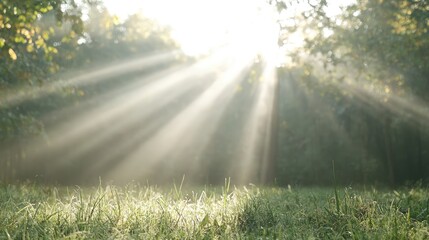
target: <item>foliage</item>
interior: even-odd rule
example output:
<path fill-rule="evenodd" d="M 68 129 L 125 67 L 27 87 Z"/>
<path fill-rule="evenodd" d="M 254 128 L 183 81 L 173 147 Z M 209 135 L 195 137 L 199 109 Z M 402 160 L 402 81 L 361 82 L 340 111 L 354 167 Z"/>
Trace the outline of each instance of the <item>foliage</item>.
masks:
<path fill-rule="evenodd" d="M 288 33 L 302 29 L 306 32 L 306 44 L 303 49 L 309 56 L 300 53 L 295 56 L 296 62 L 301 64 L 296 67 L 282 70 L 283 97 L 281 109 L 282 114 L 281 121 L 284 125 L 280 136 L 282 140 L 279 177 L 281 182 L 320 183 L 330 184 L 332 180 L 330 168 L 333 159 L 338 165 L 340 182 L 385 183 L 393 185 L 428 178 L 429 165 L 423 160 L 429 156 L 426 147 L 429 135 L 427 121 L 429 85 L 427 79 L 429 71 L 428 51 L 429 47 L 428 28 L 429 9 L 426 1 L 410 1 L 404 0 L 386 1 L 371 0 L 359 1 L 344 8 L 340 15 L 332 16 L 327 13 L 330 2 L 320 0 L 302 15 L 300 25 L 284 28 L 286 38 L 280 40 L 287 42 Z"/>
<path fill-rule="evenodd" d="M 57 54 L 58 50 L 49 40 L 54 32 L 52 27 L 44 29 L 36 24 L 44 15 L 51 14 L 56 16 L 57 23 L 61 25 L 64 21 L 71 23 L 71 29 L 70 34 L 81 34 L 83 24 L 77 5 L 72 1 L 66 6 L 64 0 L 17 1 L 11 1 L 7 0 L 0 3 L 0 54 L 1 58 L 0 62 L 3 67 L 0 70 L 0 90 L 6 87 L 10 84 L 15 85 L 24 82 L 34 83 L 47 76 L 53 55 Z"/>
<path fill-rule="evenodd" d="M 317 36 L 309 42 L 309 47 L 313 53 L 321 53 L 328 56 L 328 62 L 335 65 L 342 62 L 351 64 L 367 75 L 371 74 L 371 81 L 378 81 L 394 90 L 398 88 L 403 84 L 410 88 L 419 96 L 424 97 L 424 93 L 428 88 L 425 77 L 429 68 L 428 60 L 429 13 L 429 4 L 425 1 L 416 1 L 396 0 L 394 1 L 360 1 L 356 4 L 350 6 L 339 16 L 333 19 L 326 16 L 323 11 L 317 11 L 314 15 L 314 21 L 320 22 Z M 329 37 L 325 33 L 329 30 L 333 32 Z"/>
<path fill-rule="evenodd" d="M 0 160 L 1 179 L 16 178 L 21 165 L 27 154 L 24 147 L 29 140 L 35 137 L 40 141 L 47 142 L 46 126 L 47 122 L 46 115 L 56 118 L 55 111 L 80 104 L 100 93 L 105 93 L 121 86 L 123 79 L 109 78 L 101 84 L 77 84 L 69 80 L 80 76 L 82 70 L 91 71 L 106 64 L 117 64 L 126 59 L 131 59 L 161 52 L 173 51 L 178 48 L 169 35 L 169 30 L 142 16 L 137 14 L 121 22 L 117 17 L 110 14 L 100 1 L 44 1 L 1 1 L 0 6 L 0 152 L 2 156 Z M 124 76 L 131 79 L 135 71 L 128 71 Z M 88 8 L 88 19 L 84 20 L 83 16 Z M 146 71 L 154 71 L 155 67 Z"/>

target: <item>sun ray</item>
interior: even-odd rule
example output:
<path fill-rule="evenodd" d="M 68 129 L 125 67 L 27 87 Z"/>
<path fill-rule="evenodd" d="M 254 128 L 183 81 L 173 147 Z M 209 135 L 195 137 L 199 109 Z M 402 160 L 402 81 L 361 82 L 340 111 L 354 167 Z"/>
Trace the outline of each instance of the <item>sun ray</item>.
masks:
<path fill-rule="evenodd" d="M 190 128 L 190 125 L 184 122 L 192 115 L 197 117 L 197 113 L 204 110 L 209 113 L 207 107 L 217 101 L 227 104 L 225 92 L 227 87 L 234 84 L 230 79 L 236 75 L 245 68 L 242 64 L 244 57 L 234 60 L 225 60 L 226 54 L 231 52 L 231 49 L 220 49 L 218 53 L 189 66 L 172 67 L 145 77 L 144 83 L 133 83 L 131 89 L 126 85 L 123 90 L 113 92 L 114 94 L 108 93 L 104 99 L 111 99 L 94 108 L 75 110 L 79 114 L 67 121 L 60 121 L 57 127 L 50 131 L 51 146 L 41 148 L 39 143 L 32 147 L 40 152 L 31 160 L 34 164 L 38 158 L 41 162 L 46 158 L 54 158 L 49 154 L 61 153 L 61 159 L 50 166 L 51 172 L 64 168 L 85 155 L 97 150 L 105 154 L 96 154 L 100 159 L 87 164 L 88 169 L 99 169 L 113 160 L 112 155 L 125 155 L 120 152 L 126 149 L 131 152 L 133 151 L 127 145 L 133 146 L 132 141 L 126 140 L 118 146 L 108 150 L 109 141 L 115 136 L 127 129 L 131 129 L 133 125 L 143 125 L 129 133 L 131 139 L 140 141 L 157 128 L 166 133 L 165 127 L 153 124 L 149 128 L 144 125 L 146 121 L 164 108 L 171 108 L 171 103 L 181 95 L 185 94 L 200 85 L 211 84 L 213 89 L 211 94 L 205 93 L 185 113 L 181 113 L 176 119 L 175 127 L 170 126 L 169 130 L 180 127 L 176 122 L 181 122 Z M 222 73 L 222 66 L 233 64 L 240 66 Z M 212 84 L 209 75 L 218 74 L 223 81 L 217 80 Z M 254 61 L 249 55 L 246 62 Z M 203 125 L 203 121 L 198 118 L 199 124 Z M 128 116 L 124 121 L 123 116 Z M 221 112 L 219 107 L 217 113 Z M 223 96 L 220 100 L 218 96 Z"/>
<path fill-rule="evenodd" d="M 52 93 L 59 93 L 66 87 L 72 86 L 73 87 L 96 83 L 113 77 L 122 75 L 136 70 L 140 71 L 146 69 L 165 63 L 171 63 L 176 60 L 179 53 L 178 51 L 170 52 L 164 53 L 158 53 L 147 56 L 147 55 L 133 59 L 107 65 L 95 70 L 93 70 L 75 77 L 68 77 L 64 80 L 57 80 L 54 82 L 45 84 L 39 87 L 31 86 L 17 89 L 13 92 L 11 91 L 4 94 L 0 100 L 0 107 L 6 108 L 7 107 L 11 107 L 29 100 L 34 100 Z M 74 76 L 77 73 L 73 73 Z"/>
<path fill-rule="evenodd" d="M 235 99 L 238 86 L 248 77 L 250 69 L 263 61 L 269 62 L 270 75 L 265 70 L 264 77 L 270 79 L 257 84 L 261 92 L 250 109 L 249 119 L 243 119 L 246 133 L 235 138 L 245 141 L 250 136 L 252 142 L 243 144 L 260 154 L 263 148 L 269 146 L 270 113 L 272 109 L 268 102 L 273 100 L 269 96 L 273 90 L 271 83 L 265 83 L 273 80 L 276 64 L 278 28 L 273 8 L 267 4 L 255 1 L 244 5 L 226 2 L 209 3 L 214 9 L 202 9 L 200 13 L 222 12 L 225 6 L 232 7 L 228 11 L 228 19 L 224 22 L 201 16 L 201 22 L 192 25 L 200 25 L 206 21 L 224 32 L 210 45 L 200 45 L 209 41 L 198 41 L 198 37 L 192 37 L 193 41 L 182 49 L 186 53 L 194 51 L 199 57 L 193 62 L 177 63 L 178 51 L 158 53 L 105 65 L 75 76 L 77 71 L 59 77 L 64 80 L 29 90 L 23 89 L 23 94 L 9 95 L 2 99 L 2 104 L 8 107 L 56 93 L 64 87 L 69 86 L 87 88 L 96 88 L 102 92 L 97 95 L 88 94 L 79 104 L 51 112 L 42 118 L 46 126 L 45 143 L 38 138 L 28 146 L 30 156 L 26 161 L 38 171 L 59 179 L 65 173 L 64 179 L 72 181 L 89 179 L 96 175 L 104 175 L 116 180 L 128 180 L 157 175 L 158 178 L 168 178 L 179 172 L 195 173 L 201 170 L 217 131 L 222 131 L 226 110 L 231 108 L 231 103 Z M 210 26 L 204 26 L 205 34 L 196 34 L 211 39 Z M 264 164 L 253 158 L 250 165 Z M 163 167 L 163 174 L 156 174 L 160 166 Z M 78 177 L 64 172 L 79 172 Z M 172 27 L 173 37 L 179 33 Z M 241 9 L 241 14 L 237 15 L 236 9 Z M 260 136 L 261 130 L 266 135 Z"/>
<path fill-rule="evenodd" d="M 240 146 L 241 150 L 237 151 L 235 159 L 237 160 L 232 175 L 237 176 L 237 182 L 241 183 L 245 183 L 249 181 L 259 181 L 262 176 L 258 177 L 257 169 L 262 167 L 262 171 L 267 171 L 266 167 L 268 153 L 263 151 L 269 143 L 271 137 L 269 129 L 271 126 L 271 120 L 274 104 L 274 95 L 276 80 L 277 80 L 275 66 L 272 62 L 268 62 L 265 67 L 261 75 L 257 93 L 253 105 L 250 109 L 249 119 L 244 126 L 244 134 L 241 138 Z"/>
<path fill-rule="evenodd" d="M 369 90 L 360 84 L 353 82 L 349 82 L 344 84 L 339 84 L 339 88 L 346 89 L 349 91 L 362 103 L 366 105 L 371 108 L 375 109 L 379 111 L 387 111 L 394 114 L 405 118 L 417 123 L 424 125 L 429 126 L 429 106 L 423 102 L 413 97 L 408 96 L 408 98 L 403 97 L 396 95 L 393 93 L 382 93 L 378 91 Z"/>
<path fill-rule="evenodd" d="M 243 78 L 239 76 L 248 68 L 250 63 L 240 62 L 219 76 L 215 82 L 184 110 L 174 118 L 155 135 L 146 142 L 138 149 L 130 154 L 125 163 L 114 170 L 113 178 L 118 179 L 124 178 L 124 172 L 127 179 L 131 176 L 137 177 L 153 175 L 153 165 L 161 163 L 169 156 L 173 160 L 176 151 L 180 152 L 192 142 L 197 140 L 202 131 L 202 127 L 210 133 L 213 129 L 223 109 L 231 97 L 233 86 Z M 203 143 L 192 147 L 195 155 L 202 150 L 207 143 Z M 213 108 L 216 107 L 215 116 L 218 115 L 213 119 L 207 119 L 207 116 L 213 116 Z M 178 163 L 169 160 L 169 166 L 173 167 Z M 162 170 L 168 172 L 168 168 Z M 226 90 L 230 89 L 229 94 Z M 186 139 L 190 139 L 188 143 Z"/>

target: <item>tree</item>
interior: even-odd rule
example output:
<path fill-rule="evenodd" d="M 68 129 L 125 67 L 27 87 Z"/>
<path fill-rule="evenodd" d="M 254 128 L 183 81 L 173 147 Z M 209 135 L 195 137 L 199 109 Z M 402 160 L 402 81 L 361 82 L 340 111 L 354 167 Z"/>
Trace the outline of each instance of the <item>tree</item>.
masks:
<path fill-rule="evenodd" d="M 157 51 L 175 50 L 178 46 L 170 39 L 168 30 L 159 26 L 142 16 L 137 15 L 121 23 L 117 17 L 113 16 L 103 7 L 102 2 L 89 0 L 76 2 L 71 0 L 35 1 L 5 1 L 0 2 L 0 146 L 0 167 L 3 178 L 23 178 L 27 177 L 21 167 L 28 154 L 25 147 L 29 139 L 36 138 L 41 143 L 46 142 L 46 132 L 49 127 L 48 120 L 45 115 L 49 113 L 55 118 L 55 111 L 67 107 L 80 104 L 91 98 L 96 98 L 97 94 L 105 93 L 132 81 L 132 74 L 146 74 L 143 72 L 129 71 L 123 75 L 121 80 L 114 76 L 107 79 L 101 84 L 75 85 L 71 83 L 61 85 L 68 77 L 95 66 L 126 59 Z M 90 9 L 88 20 L 82 21 L 82 9 Z M 7 101 L 10 97 L 19 96 L 22 100 L 12 104 Z M 47 94 L 39 95 L 33 93 L 45 89 L 50 89 Z M 145 22 L 145 25 L 139 25 L 136 21 Z M 141 31 L 143 27 L 147 32 Z"/>
<path fill-rule="evenodd" d="M 32 83 L 39 81 L 45 77 L 53 56 L 59 51 L 48 41 L 50 37 L 54 32 L 53 28 L 43 29 L 35 23 L 39 21 L 45 14 L 55 14 L 58 24 L 65 22 L 70 22 L 72 27 L 70 34 L 81 34 L 83 24 L 78 7 L 74 1 L 67 2 L 64 0 L 44 0 L 32 1 L 28 0 L 18 1 L 13 1 L 5 0 L 0 3 L 0 47 L 1 65 L 5 67 L 0 68 L 0 89 L 7 85 L 16 85 L 23 82 L 28 82 Z M 40 64 L 48 66 L 41 69 L 34 66 L 35 60 Z"/>
<path fill-rule="evenodd" d="M 288 32 L 304 27 L 308 33 L 305 49 L 310 55 L 300 61 L 304 63 L 304 73 L 296 78 L 306 83 L 305 88 L 310 89 L 310 96 L 320 98 L 320 102 L 328 106 L 325 113 L 339 125 L 347 138 L 351 139 L 350 145 L 357 146 L 359 151 L 340 149 L 350 155 L 346 160 L 334 157 L 333 152 L 323 153 L 322 149 L 337 141 L 337 139 L 319 142 L 318 158 L 334 158 L 345 165 L 344 172 L 352 172 L 352 165 L 359 166 L 363 181 L 369 177 L 369 168 L 385 178 L 380 180 L 396 184 L 409 180 L 423 179 L 428 177 L 424 169 L 428 169 L 428 164 L 423 161 L 427 156 L 422 147 L 428 136 L 428 118 L 423 114 L 427 111 L 429 84 L 427 77 L 429 73 L 429 37 L 429 4 L 425 1 L 412 1 L 404 0 L 386 1 L 371 0 L 360 1 L 345 8 L 339 16 L 328 16 L 327 11 L 329 6 L 327 1 L 319 1 L 303 14 L 303 22 L 294 28 L 284 28 L 287 38 Z M 322 135 L 326 133 L 327 129 L 321 129 Z M 347 170 L 346 163 L 350 164 Z"/>

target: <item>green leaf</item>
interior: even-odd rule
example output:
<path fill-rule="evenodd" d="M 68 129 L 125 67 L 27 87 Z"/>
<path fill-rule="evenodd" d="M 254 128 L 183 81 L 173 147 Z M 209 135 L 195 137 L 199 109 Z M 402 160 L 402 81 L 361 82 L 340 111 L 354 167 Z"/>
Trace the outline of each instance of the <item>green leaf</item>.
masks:
<path fill-rule="evenodd" d="M 8 52 L 10 57 L 12 60 L 16 60 L 17 58 L 17 56 L 15 52 L 12 48 L 9 48 Z"/>
<path fill-rule="evenodd" d="M 200 221 L 199 228 L 204 228 L 209 222 L 209 216 L 207 213 L 201 222 Z"/>

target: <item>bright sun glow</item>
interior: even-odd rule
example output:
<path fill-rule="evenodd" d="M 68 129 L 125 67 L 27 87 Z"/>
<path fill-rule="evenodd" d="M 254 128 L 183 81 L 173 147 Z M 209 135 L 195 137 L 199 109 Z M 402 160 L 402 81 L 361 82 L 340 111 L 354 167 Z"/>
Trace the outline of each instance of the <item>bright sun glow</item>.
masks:
<path fill-rule="evenodd" d="M 270 54 L 272 58 L 276 49 L 279 29 L 276 20 L 276 12 L 274 8 L 264 1 L 258 0 L 238 0 L 234 1 L 224 0 L 210 1 L 212 0 L 185 0 L 181 1 L 167 0 L 160 1 L 156 0 L 133 1 L 129 0 L 121 1 L 111 0 L 107 0 L 105 4 L 112 13 L 124 18 L 128 15 L 137 12 L 141 12 L 146 16 L 154 19 L 164 25 L 170 26 L 172 30 L 172 37 L 179 43 L 186 54 L 195 56 L 207 54 L 218 48 L 226 46 L 233 46 L 238 50 L 242 52 L 251 52 L 265 55 Z"/>
<path fill-rule="evenodd" d="M 143 0 L 139 1 L 129 0 L 106 0 L 105 4 L 110 12 L 123 19 L 131 14 L 139 12 L 148 17 L 154 19 L 164 25 L 169 26 L 172 30 L 172 37 L 179 43 L 186 54 L 196 56 L 208 54 L 221 47 L 232 46 L 241 53 L 252 54 L 261 54 L 266 60 L 275 62 L 277 66 L 288 61 L 286 56 L 304 45 L 305 34 L 299 31 L 292 34 L 288 33 L 287 40 L 283 49 L 279 49 L 278 45 L 279 35 L 279 19 L 290 19 L 295 22 L 301 16 L 303 11 L 309 10 L 310 5 L 305 2 L 290 4 L 287 9 L 279 14 L 274 6 L 269 5 L 268 1 L 260 0 L 180 0 Z M 334 1 L 328 0 L 328 4 L 325 10 L 329 17 L 334 17 L 340 14 L 343 8 L 355 2 L 355 0 Z M 316 4 L 317 1 L 309 1 L 310 4 Z"/>

